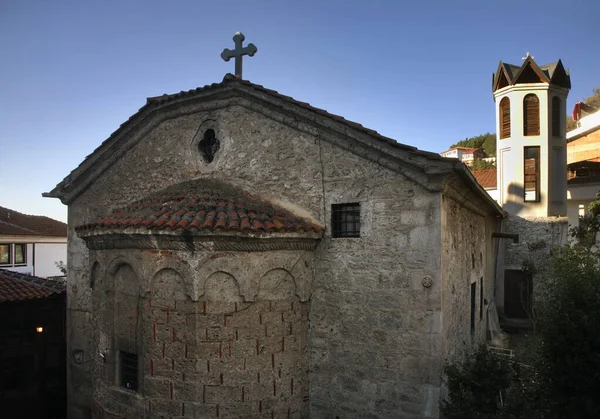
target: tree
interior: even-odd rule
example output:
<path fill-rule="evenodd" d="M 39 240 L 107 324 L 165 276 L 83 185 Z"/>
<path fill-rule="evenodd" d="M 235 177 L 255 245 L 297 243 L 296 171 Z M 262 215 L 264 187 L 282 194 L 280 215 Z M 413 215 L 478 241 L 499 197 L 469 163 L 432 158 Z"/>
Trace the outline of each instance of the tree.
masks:
<path fill-rule="evenodd" d="M 483 160 L 484 159 L 475 159 L 471 168 L 473 170 L 480 170 L 495 169 L 496 167 L 495 162 Z"/>
<path fill-rule="evenodd" d="M 597 418 L 600 411 L 600 401 L 597 397 L 600 391 L 600 258 L 586 246 L 578 244 L 573 246 L 565 246 L 557 251 L 554 256 L 554 279 L 547 286 L 544 299 L 541 303 L 539 320 L 541 345 L 538 352 L 536 369 L 539 373 L 541 396 L 548 411 L 543 418 Z"/>
<path fill-rule="evenodd" d="M 449 147 L 450 149 L 456 147 L 482 148 L 487 156 L 495 156 L 496 150 L 496 134 L 486 133 L 484 134 L 464 139 L 454 144 Z"/>
<path fill-rule="evenodd" d="M 590 106 L 595 108 L 600 109 L 600 87 L 592 89 L 592 95 L 583 99 L 582 102 Z M 577 124 L 575 120 L 568 113 L 567 117 L 567 121 L 566 128 L 567 132 L 572 130 L 576 128 Z"/>

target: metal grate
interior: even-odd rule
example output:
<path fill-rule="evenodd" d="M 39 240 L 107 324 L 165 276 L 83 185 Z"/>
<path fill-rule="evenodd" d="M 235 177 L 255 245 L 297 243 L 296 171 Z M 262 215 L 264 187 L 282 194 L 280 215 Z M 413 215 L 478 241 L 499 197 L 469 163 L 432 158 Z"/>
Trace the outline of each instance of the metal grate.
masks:
<path fill-rule="evenodd" d="M 120 371 L 121 387 L 135 391 L 139 390 L 138 389 L 138 355 L 121 351 L 119 354 L 120 356 Z"/>
<path fill-rule="evenodd" d="M 345 204 L 332 204 L 332 232 L 334 238 L 351 237 L 360 237 L 360 203 L 347 203 Z"/>

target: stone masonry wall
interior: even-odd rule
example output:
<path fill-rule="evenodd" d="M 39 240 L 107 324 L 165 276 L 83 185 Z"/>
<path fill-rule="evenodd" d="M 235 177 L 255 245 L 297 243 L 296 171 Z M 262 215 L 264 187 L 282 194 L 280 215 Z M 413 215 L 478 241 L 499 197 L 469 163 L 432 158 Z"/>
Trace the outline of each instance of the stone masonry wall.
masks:
<path fill-rule="evenodd" d="M 358 156 L 363 150 L 349 140 L 342 149 L 326 139 L 330 134 L 295 122 L 294 128 L 274 113 L 249 111 L 246 104 L 225 107 L 216 101 L 208 105 L 191 105 L 179 108 L 166 119 L 144 134 L 143 138 L 88 187 L 69 207 L 69 350 L 79 348 L 94 354 L 94 331 L 89 326 L 94 313 L 90 283 L 93 262 L 83 241 L 74 234 L 73 227 L 93 220 L 113 208 L 142 198 L 151 192 L 182 181 L 200 177 L 220 179 L 276 202 L 325 226 L 326 234 L 315 253 L 312 290 L 303 301 L 311 300 L 309 333 L 310 417 L 377 418 L 399 418 L 436 417 L 439 388 L 440 347 L 436 329 L 441 310 L 440 279 L 441 249 L 439 192 L 432 192 L 426 188 L 439 189 L 441 185 L 427 184 L 419 170 L 401 167 L 393 171 L 376 162 L 384 153 L 366 158 Z M 93 373 L 88 363 L 78 364 L 69 364 L 69 406 L 71 419 L 90 418 L 92 403 Z M 330 236 L 331 203 L 359 202 L 361 207 L 361 237 L 356 239 L 335 239 Z M 207 128 L 214 129 L 222 147 L 211 165 L 205 164 L 197 152 L 197 143 Z M 422 285 L 425 277 L 433 279 L 428 289 Z M 262 260 L 260 255 L 251 254 L 247 261 Z M 233 275 L 242 284 L 244 273 Z M 205 278 L 212 273 L 197 273 L 197 278 Z M 135 261 L 143 256 L 130 256 Z M 183 259 L 197 256 L 188 254 Z"/>
<path fill-rule="evenodd" d="M 567 217 L 527 218 L 511 215 L 504 220 L 503 232 L 519 234 L 519 242 L 515 243 L 511 240 L 503 240 L 500 244 L 500 255 L 499 266 L 505 267 L 498 272 L 496 299 L 499 312 L 504 314 L 504 269 L 527 270 L 532 273 L 533 297 L 533 307 L 535 311 L 535 299 L 543 298 L 545 282 L 550 281 L 552 253 L 555 248 L 566 244 L 568 240 L 568 222 Z"/>
<path fill-rule="evenodd" d="M 493 252 L 491 235 L 495 228 L 495 220 L 485 214 L 478 213 L 460 203 L 449 194 L 443 194 L 442 199 L 442 263 L 444 267 L 442 275 L 442 317 L 440 321 L 441 336 L 444 358 L 450 360 L 458 358 L 474 346 L 485 341 L 487 328 L 487 305 L 493 298 L 495 256 Z M 475 291 L 474 330 L 471 329 L 471 288 L 474 283 Z"/>
<path fill-rule="evenodd" d="M 310 278 L 300 276 L 312 272 L 305 269 L 286 269 L 292 259 L 301 260 L 307 256 L 293 252 L 275 252 L 268 257 L 277 267 L 259 264 L 247 271 L 253 285 L 246 287 L 231 274 L 240 263 L 246 262 L 247 254 L 206 254 L 194 270 L 178 258 L 186 255 L 167 252 L 155 252 L 139 251 L 99 251 L 94 255 L 102 280 L 94 285 L 94 305 L 99 308 L 96 330 L 97 351 L 106 355 L 96 363 L 96 382 L 94 390 L 94 418 L 112 417 L 127 418 L 141 417 L 148 418 L 260 418 L 265 417 L 288 418 L 308 418 L 308 385 L 306 349 L 309 303 L 301 301 L 296 284 L 310 283 Z M 137 392 L 123 388 L 119 380 L 119 350 L 139 355 L 140 383 Z M 202 284 L 198 301 L 191 300 L 193 282 Z M 205 260 L 220 259 L 221 270 L 205 275 L 214 266 Z M 258 292 L 247 302 L 241 293 L 248 294 L 253 289 Z M 114 305 L 105 295 L 114 286 Z M 253 272 L 264 270 L 263 275 L 254 278 Z M 201 277 L 183 278 L 190 273 Z M 148 281 L 149 273 L 155 271 L 154 276 Z M 114 336 L 110 336 L 111 325 Z"/>

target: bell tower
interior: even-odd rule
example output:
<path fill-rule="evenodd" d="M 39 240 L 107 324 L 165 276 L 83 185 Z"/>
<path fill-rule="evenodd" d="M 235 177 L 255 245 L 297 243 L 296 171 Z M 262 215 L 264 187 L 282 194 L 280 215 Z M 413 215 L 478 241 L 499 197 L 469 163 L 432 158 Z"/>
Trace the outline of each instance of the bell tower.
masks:
<path fill-rule="evenodd" d="M 498 203 L 511 215 L 517 215 L 521 217 L 540 217 L 565 216 L 567 212 L 566 129 L 566 99 L 571 86 L 569 73 L 564 69 L 561 61 L 546 65 L 538 66 L 528 52 L 520 66 L 500 62 L 497 70 L 493 77 L 492 88 L 495 102 L 497 142 L 496 152 Z"/>

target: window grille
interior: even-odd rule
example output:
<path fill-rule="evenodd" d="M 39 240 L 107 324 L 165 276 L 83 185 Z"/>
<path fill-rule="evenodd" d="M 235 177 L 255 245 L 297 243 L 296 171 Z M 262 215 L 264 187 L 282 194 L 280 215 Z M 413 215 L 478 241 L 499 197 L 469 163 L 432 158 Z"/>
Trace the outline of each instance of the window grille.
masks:
<path fill-rule="evenodd" d="M 348 203 L 346 204 L 332 204 L 332 232 L 334 238 L 353 237 L 360 237 L 360 203 Z"/>
<path fill-rule="evenodd" d="M 138 355 L 121 351 L 120 354 L 120 375 L 121 387 L 131 390 L 136 391 L 138 390 Z"/>

